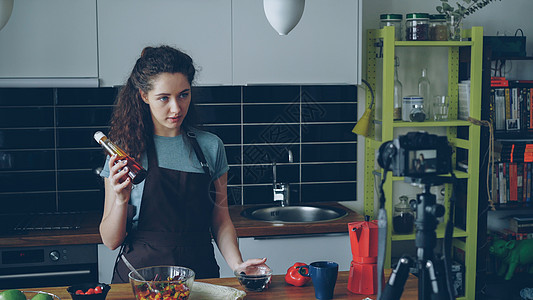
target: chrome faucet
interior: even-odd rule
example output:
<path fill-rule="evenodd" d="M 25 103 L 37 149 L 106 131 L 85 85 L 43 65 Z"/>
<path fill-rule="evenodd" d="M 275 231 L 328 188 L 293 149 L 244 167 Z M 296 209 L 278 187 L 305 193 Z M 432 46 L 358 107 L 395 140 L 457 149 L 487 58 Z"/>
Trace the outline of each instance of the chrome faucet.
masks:
<path fill-rule="evenodd" d="M 273 169 L 273 198 L 274 202 L 280 202 L 280 205 L 283 207 L 290 204 L 290 188 L 288 183 L 277 183 L 277 172 L 276 161 L 273 161 L 272 165 Z M 287 149 L 288 153 L 288 157 L 289 163 L 293 163 L 293 154 L 291 150 Z"/>

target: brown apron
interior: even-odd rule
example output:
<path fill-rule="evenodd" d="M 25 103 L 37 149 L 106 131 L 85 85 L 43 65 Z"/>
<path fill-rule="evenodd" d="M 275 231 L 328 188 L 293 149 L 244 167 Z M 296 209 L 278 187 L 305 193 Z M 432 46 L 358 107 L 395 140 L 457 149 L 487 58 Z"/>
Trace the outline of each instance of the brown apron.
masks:
<path fill-rule="evenodd" d="M 214 250 L 211 240 L 211 227 L 212 213 L 214 204 L 209 195 L 210 178 L 209 173 L 192 173 L 168 169 L 159 167 L 156 154 L 155 148 L 151 142 L 147 149 L 148 161 L 148 174 L 145 182 L 139 215 L 138 226 L 129 233 L 120 251 L 135 268 L 162 265 L 184 266 L 193 269 L 197 278 L 219 278 L 219 268 L 214 256 Z M 120 254 L 115 265 L 112 283 L 129 282 L 128 276 L 129 270 L 121 259 Z M 200 160 L 205 159 L 202 154 L 197 154 Z M 191 143 L 197 143 L 196 139 L 190 138 Z"/>

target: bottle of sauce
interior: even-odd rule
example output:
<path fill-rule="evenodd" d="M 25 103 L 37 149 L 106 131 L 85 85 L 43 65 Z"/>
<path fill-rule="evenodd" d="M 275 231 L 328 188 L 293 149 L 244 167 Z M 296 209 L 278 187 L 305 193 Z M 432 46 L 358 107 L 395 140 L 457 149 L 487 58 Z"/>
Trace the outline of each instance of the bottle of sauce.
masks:
<path fill-rule="evenodd" d="M 119 161 L 126 160 L 127 162 L 126 166 L 128 167 L 128 174 L 133 184 L 137 184 L 141 182 L 146 178 L 147 172 L 144 168 L 123 150 L 106 137 L 101 131 L 97 131 L 94 135 L 94 139 L 99 143 L 109 156 L 117 155 L 117 159 L 115 163 Z"/>

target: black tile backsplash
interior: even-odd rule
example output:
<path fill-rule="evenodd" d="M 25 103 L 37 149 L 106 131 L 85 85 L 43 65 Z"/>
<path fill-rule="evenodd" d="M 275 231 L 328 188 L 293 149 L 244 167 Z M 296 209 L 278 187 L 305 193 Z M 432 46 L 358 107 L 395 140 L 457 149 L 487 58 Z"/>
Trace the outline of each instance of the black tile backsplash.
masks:
<path fill-rule="evenodd" d="M 54 129 L 6 129 L 2 128 L 0 131 L 0 150 L 15 149 L 54 149 L 55 145 Z"/>
<path fill-rule="evenodd" d="M 205 124 L 240 124 L 241 109 L 240 105 L 223 105 L 225 106 L 217 105 L 219 106 L 211 105 L 203 105 L 197 107 L 197 110 L 199 118 Z"/>
<path fill-rule="evenodd" d="M 224 142 L 230 170 L 228 174 L 228 200 L 231 205 L 272 203 L 273 161 L 277 166 L 277 181 L 291 183 L 291 201 L 295 203 L 356 200 L 356 136 L 351 132 L 357 115 L 357 87 L 348 85 L 322 86 L 284 86 L 236 86 L 194 87 L 192 92 L 203 129 L 217 134 Z M 103 164 L 105 156 L 92 137 L 96 130 L 107 130 L 118 88 L 21 89 L 5 88 L 0 90 L 0 203 L 5 210 L 12 212 L 81 211 L 102 210 L 104 198 L 103 183 L 96 173 Z M 293 153 L 293 163 L 288 160 L 288 149 Z"/>
<path fill-rule="evenodd" d="M 299 105 L 293 104 L 260 104 L 258 105 L 244 105 L 243 110 L 243 120 L 244 124 L 251 123 L 266 123 L 270 124 L 275 123 L 299 123 L 300 110 Z"/>
<path fill-rule="evenodd" d="M 69 107 L 65 108 L 57 108 L 56 113 L 57 117 L 56 122 L 57 127 L 77 127 L 100 126 L 107 126 L 112 112 L 112 107 L 83 107 L 79 108 L 75 107 Z"/>
<path fill-rule="evenodd" d="M 244 86 L 243 89 L 243 103 L 277 103 L 282 102 L 291 103 L 300 102 L 300 86 Z"/>
<path fill-rule="evenodd" d="M 53 108 L 49 107 L 19 107 L 15 108 L 0 108 L 0 127 L 5 128 L 17 128 L 40 127 L 54 127 L 54 118 Z"/>
<path fill-rule="evenodd" d="M 53 170 L 55 167 L 55 154 L 53 150 L 29 150 L 25 151 L 0 151 L 0 171 L 43 170 Z"/>
<path fill-rule="evenodd" d="M 251 125 L 243 124 L 243 144 L 254 144 L 258 143 L 265 144 L 292 144 L 300 142 L 300 125 L 280 125 L 276 124 L 262 125 Z"/>
<path fill-rule="evenodd" d="M 54 90 L 52 89 L 36 88 L 32 89 L 10 88 L 5 88 L 0 90 L 0 106 L 10 106 L 14 107 L 19 106 L 53 106 L 54 102 Z"/>

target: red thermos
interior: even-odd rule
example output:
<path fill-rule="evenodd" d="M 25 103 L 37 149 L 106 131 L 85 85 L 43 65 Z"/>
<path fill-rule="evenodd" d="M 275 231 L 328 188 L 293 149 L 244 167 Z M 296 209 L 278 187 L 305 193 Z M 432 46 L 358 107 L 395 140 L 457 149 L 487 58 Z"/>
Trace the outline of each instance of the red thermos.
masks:
<path fill-rule="evenodd" d="M 348 224 L 349 234 L 352 253 L 352 259 L 348 283 L 348 290 L 356 294 L 361 294 L 368 295 L 377 294 L 378 290 L 377 271 L 378 236 L 378 227 L 377 220 L 369 221 L 369 216 L 365 216 L 365 222 L 353 222 Z M 384 276 L 381 280 L 384 282 Z"/>

